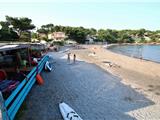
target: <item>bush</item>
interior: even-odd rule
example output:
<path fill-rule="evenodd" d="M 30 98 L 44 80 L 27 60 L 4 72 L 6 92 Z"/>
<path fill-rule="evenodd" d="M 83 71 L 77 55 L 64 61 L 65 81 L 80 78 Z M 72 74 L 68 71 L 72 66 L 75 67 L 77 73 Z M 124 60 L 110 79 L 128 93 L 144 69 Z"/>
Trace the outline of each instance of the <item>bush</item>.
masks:
<path fill-rule="evenodd" d="M 64 45 L 64 41 L 53 41 L 53 44 L 63 46 Z"/>

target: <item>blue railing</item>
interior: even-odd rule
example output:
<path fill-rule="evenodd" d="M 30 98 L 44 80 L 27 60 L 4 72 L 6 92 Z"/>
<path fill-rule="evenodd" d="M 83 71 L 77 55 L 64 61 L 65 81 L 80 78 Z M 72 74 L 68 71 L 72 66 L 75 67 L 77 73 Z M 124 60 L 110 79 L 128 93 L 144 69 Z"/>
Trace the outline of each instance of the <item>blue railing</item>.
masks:
<path fill-rule="evenodd" d="M 26 77 L 18 86 L 12 93 L 4 102 L 4 104 L 5 110 L 1 110 L 3 115 L 3 120 L 13 120 L 16 114 L 23 102 L 26 97 L 34 84 L 36 81 L 36 76 L 38 72 L 39 74 L 42 70 L 44 66 L 45 62 L 49 60 L 49 57 L 48 56 L 44 56 L 38 64 L 37 66 L 32 69 L 32 70 Z"/>

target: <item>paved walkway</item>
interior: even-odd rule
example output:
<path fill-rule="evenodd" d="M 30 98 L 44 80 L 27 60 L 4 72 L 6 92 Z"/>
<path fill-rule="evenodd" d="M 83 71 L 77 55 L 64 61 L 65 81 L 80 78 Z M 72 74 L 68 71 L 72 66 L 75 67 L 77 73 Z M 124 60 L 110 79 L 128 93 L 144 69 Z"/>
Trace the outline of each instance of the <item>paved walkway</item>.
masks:
<path fill-rule="evenodd" d="M 58 104 L 63 101 L 70 105 L 84 120 L 133 120 L 134 118 L 128 115 L 128 112 L 143 108 L 154 104 L 153 102 L 147 99 L 142 95 L 137 92 L 128 86 L 123 85 L 120 81 L 120 79 L 106 72 L 97 66 L 93 64 L 87 63 L 83 61 L 77 61 L 76 64 L 68 64 L 65 54 L 66 53 L 51 53 L 53 60 L 51 60 L 55 67 L 55 70 L 51 72 L 43 72 L 42 75 L 45 81 L 44 85 L 42 86 L 35 85 L 32 89 L 28 96 L 26 100 L 27 108 L 23 113 L 23 115 L 21 119 L 26 120 L 63 120 L 59 111 Z"/>

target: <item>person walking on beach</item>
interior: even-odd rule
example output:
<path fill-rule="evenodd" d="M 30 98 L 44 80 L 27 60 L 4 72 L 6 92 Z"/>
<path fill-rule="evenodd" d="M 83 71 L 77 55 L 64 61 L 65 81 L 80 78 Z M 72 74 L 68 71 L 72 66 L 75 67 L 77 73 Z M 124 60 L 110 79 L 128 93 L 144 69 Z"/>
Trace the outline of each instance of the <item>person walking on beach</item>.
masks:
<path fill-rule="evenodd" d="M 76 60 L 76 55 L 74 53 L 73 60 L 74 64 Z"/>
<path fill-rule="evenodd" d="M 68 53 L 68 58 L 67 59 L 70 64 L 70 54 L 72 53 Z"/>

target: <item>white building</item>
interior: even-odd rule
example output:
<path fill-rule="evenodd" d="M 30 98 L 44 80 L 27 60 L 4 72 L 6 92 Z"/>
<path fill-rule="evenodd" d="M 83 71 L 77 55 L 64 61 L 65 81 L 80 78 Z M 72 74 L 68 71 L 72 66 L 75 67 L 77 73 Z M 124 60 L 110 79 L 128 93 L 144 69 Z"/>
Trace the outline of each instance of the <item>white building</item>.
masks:
<path fill-rule="evenodd" d="M 87 35 L 86 39 L 86 43 L 92 44 L 93 42 L 94 44 L 94 40 L 96 39 L 96 37 L 89 35 Z"/>

